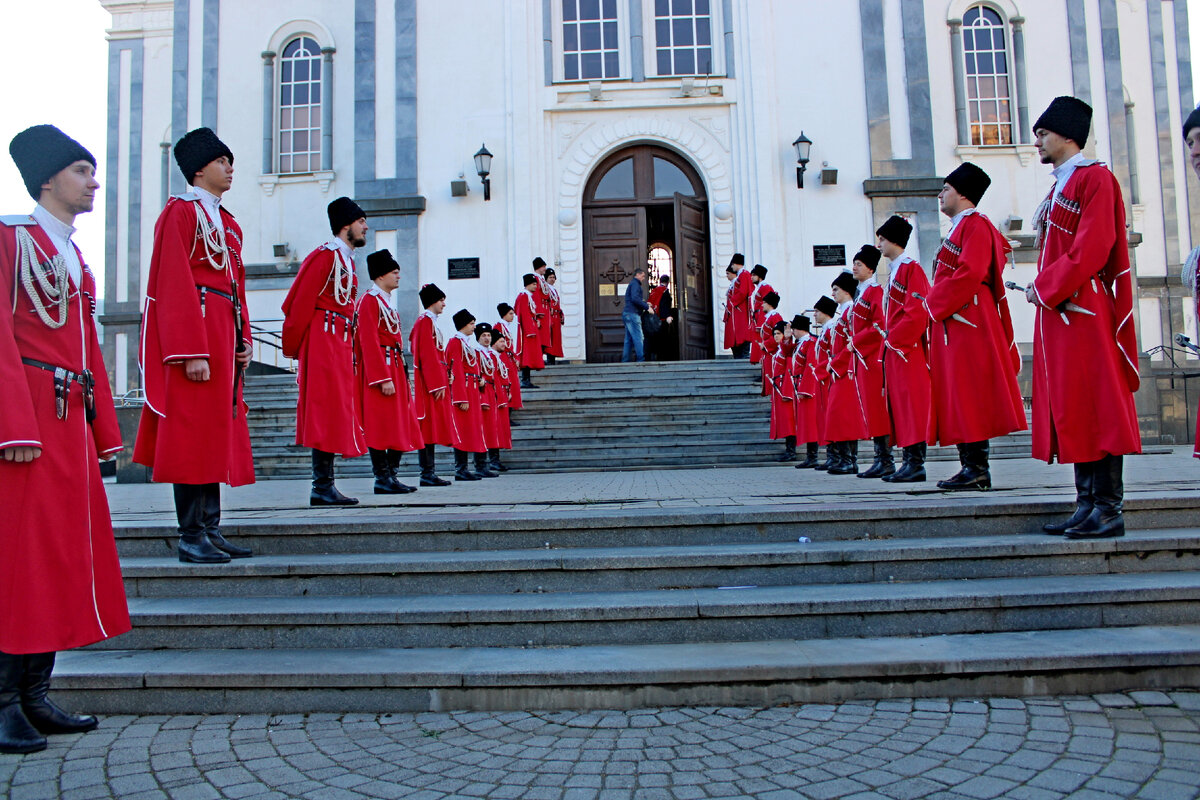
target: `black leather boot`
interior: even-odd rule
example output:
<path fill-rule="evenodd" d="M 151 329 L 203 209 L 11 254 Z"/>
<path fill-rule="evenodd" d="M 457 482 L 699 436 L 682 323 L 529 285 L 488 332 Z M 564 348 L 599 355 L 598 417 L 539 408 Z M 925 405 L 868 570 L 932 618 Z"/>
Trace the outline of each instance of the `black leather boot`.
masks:
<path fill-rule="evenodd" d="M 991 488 L 988 454 L 989 448 L 988 439 L 980 442 L 966 443 L 958 445 L 962 470 L 949 479 L 937 482 L 938 488 L 951 491 L 976 490 L 987 490 Z"/>
<path fill-rule="evenodd" d="M 21 697 L 21 687 L 24 676 L 26 655 L 0 653 L 0 754 L 22 754 L 40 751 L 46 749 L 47 741 L 32 724 L 22 710 Z"/>
<path fill-rule="evenodd" d="M 207 509 L 206 485 L 174 484 L 173 488 L 179 532 L 179 541 L 177 547 L 177 554 L 180 562 L 205 564 L 226 563 L 230 561 L 230 556 L 216 547 L 206 535 L 205 528 Z"/>
<path fill-rule="evenodd" d="M 796 436 L 787 436 L 785 439 L 785 450 L 783 454 L 776 459 L 780 462 L 788 462 L 797 460 L 796 441 Z"/>
<path fill-rule="evenodd" d="M 497 473 L 507 472 L 509 468 L 500 461 L 500 448 L 493 448 L 488 450 L 488 468 Z"/>
<path fill-rule="evenodd" d="M 1094 508 L 1094 473 L 1097 462 L 1083 462 L 1074 464 L 1074 475 L 1077 494 L 1075 510 L 1068 519 L 1057 522 L 1044 524 L 1042 528 L 1044 532 L 1053 535 L 1064 535 L 1067 529 L 1078 526 L 1086 520 Z"/>
<path fill-rule="evenodd" d="M 858 474 L 857 460 L 858 440 L 854 441 L 844 441 L 840 443 L 840 446 L 842 458 L 839 464 L 829 469 L 829 474 L 843 475 Z"/>
<path fill-rule="evenodd" d="M 806 445 L 806 456 L 805 460 L 795 466 L 796 469 L 812 469 L 817 467 L 818 463 L 818 456 L 819 448 L 817 442 L 808 442 Z"/>
<path fill-rule="evenodd" d="M 450 481 L 443 479 L 436 475 L 435 468 L 435 462 L 434 445 L 426 445 L 423 449 L 418 451 L 418 456 L 421 472 L 419 481 L 421 486 L 434 487 L 447 486 L 452 485 Z"/>
<path fill-rule="evenodd" d="M 530 377 L 531 373 L 531 368 L 527 367 L 522 367 L 520 371 L 520 388 L 527 389 L 537 388 L 531 381 Z"/>
<path fill-rule="evenodd" d="M 344 495 L 337 489 L 334 483 L 334 464 L 335 454 L 313 449 L 312 454 L 313 475 L 312 490 L 310 494 L 310 506 L 346 506 L 358 504 L 358 500 Z"/>
<path fill-rule="evenodd" d="M 891 483 L 908 483 L 925 482 L 927 477 L 924 465 L 927 447 L 926 443 L 922 442 L 903 448 L 903 466 L 893 474 L 882 478 L 883 481 Z"/>
<path fill-rule="evenodd" d="M 473 456 L 475 470 L 475 474 L 482 478 L 498 478 L 500 474 L 489 469 L 488 464 L 487 452 L 475 452 Z"/>
<path fill-rule="evenodd" d="M 1066 530 L 1064 536 L 1069 539 L 1093 539 L 1122 537 L 1125 533 L 1125 526 L 1123 518 L 1123 457 L 1108 455 L 1092 464 L 1094 507 L 1086 518 L 1079 524 Z"/>
<path fill-rule="evenodd" d="M 99 725 L 96 716 L 71 714 L 63 710 L 47 698 L 56 653 L 26 654 L 24 675 L 20 683 L 21 706 L 26 719 L 42 734 L 62 734 L 79 733 L 93 730 Z"/>
<path fill-rule="evenodd" d="M 820 471 L 826 471 L 836 464 L 838 459 L 836 444 L 838 443 L 828 442 L 825 448 L 825 453 L 826 457 L 824 461 L 816 465 L 814 469 Z"/>
<path fill-rule="evenodd" d="M 467 452 L 456 448 L 454 450 L 455 472 L 455 481 L 477 481 L 482 479 L 481 476 L 475 474 L 469 469 L 468 464 Z"/>
<path fill-rule="evenodd" d="M 386 452 L 388 461 L 390 476 L 403 493 L 417 492 L 417 487 L 409 486 L 399 481 L 398 474 L 403 453 L 397 450 L 387 450 Z"/>
<path fill-rule="evenodd" d="M 225 538 L 220 529 L 220 486 L 216 483 L 204 485 L 204 500 L 203 498 L 205 536 L 214 547 L 233 558 L 247 558 L 252 556 L 252 550 L 234 544 Z"/>
<path fill-rule="evenodd" d="M 405 493 L 401 488 L 392 473 L 386 451 L 373 448 L 369 448 L 369 454 L 371 461 L 374 480 L 373 492 L 377 495 L 388 495 Z"/>
<path fill-rule="evenodd" d="M 874 462 L 868 470 L 858 474 L 858 478 L 881 478 L 895 474 L 894 462 L 888 440 L 889 436 L 874 437 L 872 441 L 874 450 Z"/>

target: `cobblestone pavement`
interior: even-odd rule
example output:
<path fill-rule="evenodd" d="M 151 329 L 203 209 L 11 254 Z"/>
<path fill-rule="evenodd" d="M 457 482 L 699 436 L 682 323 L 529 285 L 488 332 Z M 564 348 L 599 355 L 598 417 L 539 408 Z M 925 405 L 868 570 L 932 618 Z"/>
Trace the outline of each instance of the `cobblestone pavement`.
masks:
<path fill-rule="evenodd" d="M 213 798 L 304 798 L 314 800 L 471 797 L 570 800 L 577 798 L 851 798 L 869 800 L 1017 798 L 1027 800 L 1138 798 L 1178 800 L 1200 796 L 1200 692 L 1190 690 L 1039 699 L 885 701 L 769 708 L 648 709 L 628 712 L 462 713 L 351 715 L 106 717 L 96 733 L 52 738 L 49 750 L 27 756 L 0 756 L 0 795 L 15 800 L 108 798 L 198 800 Z"/>

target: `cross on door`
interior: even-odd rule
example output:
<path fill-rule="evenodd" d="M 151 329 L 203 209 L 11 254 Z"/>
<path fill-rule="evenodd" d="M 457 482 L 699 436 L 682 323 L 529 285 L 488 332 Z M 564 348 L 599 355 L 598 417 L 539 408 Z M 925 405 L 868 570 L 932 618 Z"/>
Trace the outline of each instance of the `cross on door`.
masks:
<path fill-rule="evenodd" d="M 609 268 L 604 272 L 600 273 L 600 276 L 607 279 L 615 285 L 621 283 L 627 277 L 631 277 L 631 273 L 627 273 L 621 264 L 619 259 L 613 259 Z"/>

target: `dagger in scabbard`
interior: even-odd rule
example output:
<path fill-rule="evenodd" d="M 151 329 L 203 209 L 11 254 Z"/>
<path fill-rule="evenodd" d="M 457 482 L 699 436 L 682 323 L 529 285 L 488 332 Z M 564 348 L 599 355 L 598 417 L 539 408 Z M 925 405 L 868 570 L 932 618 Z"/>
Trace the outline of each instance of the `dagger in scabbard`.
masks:
<path fill-rule="evenodd" d="M 1095 312 L 1085 308 L 1071 301 L 1065 301 L 1055 308 L 1064 324 L 1070 325 L 1070 321 L 1066 312 L 1078 313 L 1088 316 L 1096 316 Z M 1009 289 L 1026 293 L 1028 288 L 1012 281 L 1006 281 L 1004 285 Z"/>

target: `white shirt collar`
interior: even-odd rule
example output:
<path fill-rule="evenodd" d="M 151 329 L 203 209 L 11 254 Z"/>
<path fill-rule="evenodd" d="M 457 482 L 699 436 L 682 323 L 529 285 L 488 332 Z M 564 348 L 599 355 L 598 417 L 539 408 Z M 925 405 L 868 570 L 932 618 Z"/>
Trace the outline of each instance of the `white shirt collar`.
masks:
<path fill-rule="evenodd" d="M 373 294 L 389 302 L 390 305 L 391 294 L 390 292 L 386 292 L 380 288 L 378 284 L 373 282 L 367 292 L 369 294 Z"/>
<path fill-rule="evenodd" d="M 340 237 L 334 237 L 328 244 L 331 249 L 335 249 L 340 252 L 345 260 L 350 264 L 353 260 L 354 249 Z"/>
<path fill-rule="evenodd" d="M 221 203 L 221 198 L 198 186 L 192 186 L 193 192 L 209 212 L 215 221 L 219 214 L 219 207 Z"/>
<path fill-rule="evenodd" d="M 889 267 L 888 284 L 889 290 L 898 270 L 899 266 L 915 261 L 910 256 L 903 252 L 900 256 L 890 262 Z"/>
<path fill-rule="evenodd" d="M 946 235 L 946 239 L 949 239 L 964 218 L 972 214 L 976 213 L 977 209 L 974 207 L 969 207 L 955 215 L 952 219 L 950 229 Z"/>
<path fill-rule="evenodd" d="M 69 274 L 76 287 L 80 284 L 82 276 L 82 268 L 76 251 L 70 239 L 77 229 L 56 217 L 39 203 L 35 207 L 31 215 L 43 229 L 49 237 L 57 250 L 62 256 L 68 269 Z"/>
<path fill-rule="evenodd" d="M 1069 180 L 1075 169 L 1089 161 L 1081 151 L 1052 170 L 1052 174 L 1056 181 L 1054 192 L 1055 198 L 1059 195 Z"/>
<path fill-rule="evenodd" d="M 866 280 L 859 283 L 860 290 L 859 295 L 860 299 L 862 295 L 862 290 L 872 286 L 879 286 L 877 275 L 873 272 L 872 275 Z"/>

